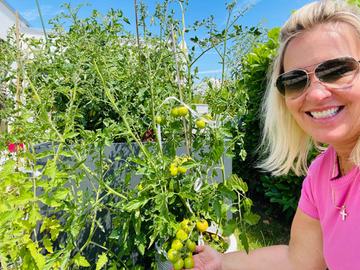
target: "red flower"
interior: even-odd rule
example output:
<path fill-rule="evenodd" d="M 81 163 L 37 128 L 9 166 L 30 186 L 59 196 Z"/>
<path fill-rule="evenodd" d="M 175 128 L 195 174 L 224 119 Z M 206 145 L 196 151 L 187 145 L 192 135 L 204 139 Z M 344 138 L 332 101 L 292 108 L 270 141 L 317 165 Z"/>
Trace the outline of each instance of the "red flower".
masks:
<path fill-rule="evenodd" d="M 11 153 L 18 152 L 19 150 L 23 150 L 25 146 L 24 145 L 23 143 L 9 143 L 8 146 L 8 151 Z"/>

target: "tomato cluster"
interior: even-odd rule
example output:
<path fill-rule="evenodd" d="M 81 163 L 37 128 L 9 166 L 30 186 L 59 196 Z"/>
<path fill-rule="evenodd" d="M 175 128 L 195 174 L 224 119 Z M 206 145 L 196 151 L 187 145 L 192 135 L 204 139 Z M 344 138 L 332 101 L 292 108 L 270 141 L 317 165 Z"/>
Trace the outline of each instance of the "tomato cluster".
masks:
<path fill-rule="evenodd" d="M 188 115 L 189 111 L 187 107 L 183 106 L 177 106 L 179 107 L 175 107 L 171 109 L 170 114 L 171 116 L 176 117 L 184 117 Z"/>
<path fill-rule="evenodd" d="M 182 117 L 187 117 L 185 116 L 189 115 L 189 108 L 183 105 L 181 106 L 173 107 L 170 111 L 170 115 L 175 118 Z M 202 116 L 195 120 L 195 124 L 196 128 L 200 129 L 204 129 L 207 125 L 207 121 L 209 120 L 211 121 L 212 120 L 212 116 L 209 114 L 205 114 Z M 162 116 L 158 115 L 155 118 L 155 122 L 160 125 L 164 124 L 165 120 Z"/>
<path fill-rule="evenodd" d="M 195 242 L 198 237 L 198 234 L 206 231 L 208 227 L 208 222 L 205 220 L 199 220 L 195 222 L 188 219 L 185 219 L 179 224 L 175 239 L 171 242 L 171 246 L 167 253 L 168 260 L 173 264 L 174 270 L 179 270 L 184 268 L 189 269 L 194 267 L 193 253 L 195 252 L 196 248 L 196 244 Z"/>
<path fill-rule="evenodd" d="M 176 156 L 174 160 L 170 165 L 169 169 L 170 173 L 172 176 L 176 176 L 179 174 L 184 174 L 187 172 L 187 168 L 182 165 L 191 159 L 191 157 L 186 156 L 182 157 Z"/>

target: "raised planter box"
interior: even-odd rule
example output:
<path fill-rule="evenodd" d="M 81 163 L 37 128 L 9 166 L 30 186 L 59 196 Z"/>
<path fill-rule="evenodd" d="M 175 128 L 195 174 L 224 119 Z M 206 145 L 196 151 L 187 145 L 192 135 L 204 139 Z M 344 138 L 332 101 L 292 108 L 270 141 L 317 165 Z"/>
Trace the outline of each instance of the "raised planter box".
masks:
<path fill-rule="evenodd" d="M 119 170 L 131 153 L 129 146 L 125 143 L 114 143 L 110 146 L 105 148 L 104 153 L 104 158 L 110 161 L 112 165 L 107 172 L 106 177 L 114 176 L 114 181 L 117 182 L 122 181 L 125 177 L 125 172 L 119 174 Z M 232 159 L 224 155 L 225 178 L 229 177 L 232 172 Z M 95 163 L 99 160 L 95 153 L 93 156 L 89 156 L 85 162 L 85 165 L 89 167 L 91 170 L 95 171 L 96 167 Z M 40 144 L 35 147 L 35 152 L 41 152 L 51 150 L 51 145 L 47 143 L 43 143 L 45 144 Z M 137 175 L 131 175 L 130 186 L 133 188 L 139 183 L 141 176 Z M 85 191 L 86 190 L 92 189 L 91 180 L 87 178 L 81 185 L 81 189 Z M 212 178 L 217 182 L 222 182 L 222 173 L 220 169 L 214 169 L 218 174 Z M 177 155 L 181 155 L 186 154 L 185 147 L 179 147 L 177 150 Z M 48 159 L 49 158 L 45 158 L 37 162 L 40 165 L 45 165 Z M 63 162 L 75 163 L 71 159 L 67 158 Z M 139 151 L 137 145 L 133 144 L 132 146 L 135 151 Z"/>

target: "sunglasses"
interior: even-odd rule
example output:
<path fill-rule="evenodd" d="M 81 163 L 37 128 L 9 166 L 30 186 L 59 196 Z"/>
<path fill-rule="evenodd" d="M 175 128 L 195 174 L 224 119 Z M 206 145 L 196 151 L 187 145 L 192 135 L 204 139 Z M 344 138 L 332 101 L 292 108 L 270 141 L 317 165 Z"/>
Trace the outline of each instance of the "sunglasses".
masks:
<path fill-rule="evenodd" d="M 318 64 L 315 68 L 313 72 L 309 72 L 304 69 L 296 69 L 279 75 L 276 81 L 276 86 L 280 93 L 286 97 L 295 98 L 299 97 L 307 88 L 311 84 L 310 75 L 314 74 L 318 81 L 329 88 L 336 89 L 345 88 L 351 86 L 352 83 L 359 70 L 359 61 L 358 61 L 351 57 L 340 57 L 342 58 L 331 59 Z"/>

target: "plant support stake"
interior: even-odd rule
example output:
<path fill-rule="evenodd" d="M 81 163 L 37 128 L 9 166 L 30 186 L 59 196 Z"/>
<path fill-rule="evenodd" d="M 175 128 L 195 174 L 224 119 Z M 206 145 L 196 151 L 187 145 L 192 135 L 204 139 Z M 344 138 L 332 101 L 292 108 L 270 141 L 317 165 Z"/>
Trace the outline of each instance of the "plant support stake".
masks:
<path fill-rule="evenodd" d="M 47 36 L 46 30 L 45 29 L 45 25 L 43 20 L 42 13 L 40 8 L 39 1 L 37 0 L 35 0 L 37 7 L 41 23 L 44 35 L 46 42 L 48 41 Z"/>

